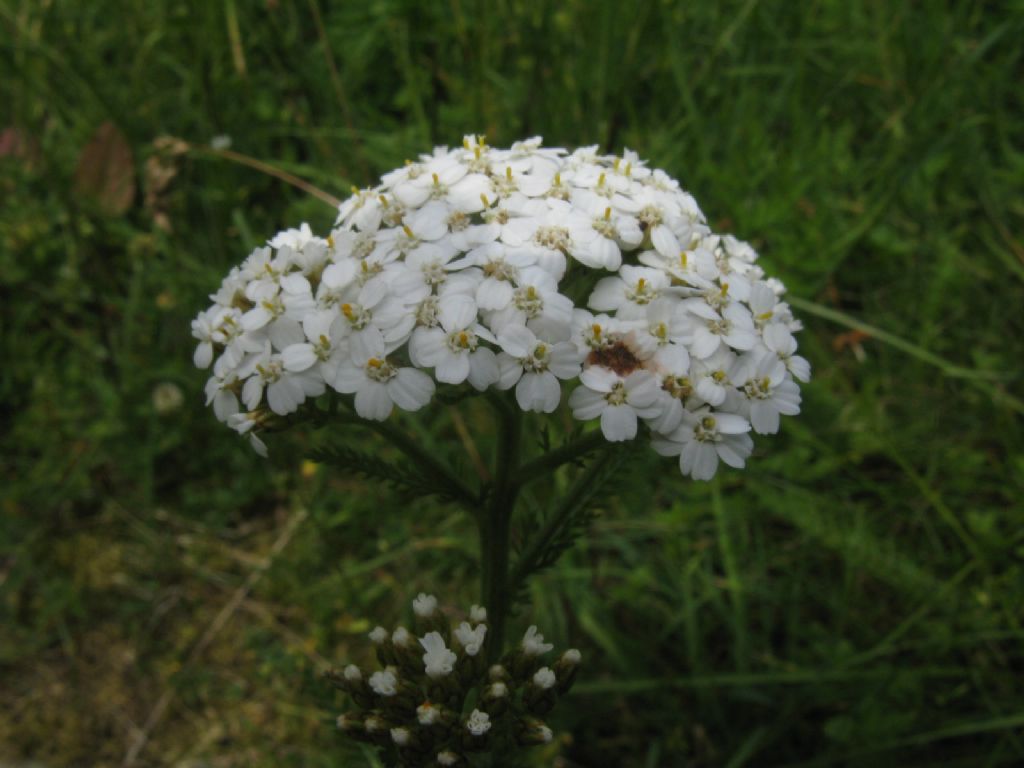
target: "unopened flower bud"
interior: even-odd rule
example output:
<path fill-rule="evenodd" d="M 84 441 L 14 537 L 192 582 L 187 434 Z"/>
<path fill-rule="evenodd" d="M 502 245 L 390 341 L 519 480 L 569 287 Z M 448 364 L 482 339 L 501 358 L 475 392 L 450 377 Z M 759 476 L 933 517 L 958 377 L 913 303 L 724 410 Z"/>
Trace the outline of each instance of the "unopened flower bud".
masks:
<path fill-rule="evenodd" d="M 433 725 L 439 721 L 441 713 L 438 707 L 429 702 L 425 702 L 417 708 L 416 712 L 418 722 L 422 725 L 428 726 Z"/>
<path fill-rule="evenodd" d="M 405 628 L 400 626 L 392 633 L 391 640 L 394 650 L 396 662 L 405 675 L 414 678 L 419 674 L 421 669 L 420 654 L 416 637 Z"/>
<path fill-rule="evenodd" d="M 336 724 L 338 729 L 347 732 L 352 732 L 362 730 L 363 726 L 362 722 L 357 716 L 347 713 L 343 713 L 337 717 Z"/>
<path fill-rule="evenodd" d="M 375 647 L 377 657 L 379 662 L 385 666 L 396 662 L 394 651 L 389 634 L 385 628 L 381 626 L 376 626 L 369 634 L 369 638 Z"/>
<path fill-rule="evenodd" d="M 576 649 L 568 649 L 556 663 L 554 669 L 557 678 L 558 688 L 559 695 L 566 694 L 571 687 L 575 679 L 578 667 L 581 660 L 581 653 Z"/>
<path fill-rule="evenodd" d="M 550 728 L 541 721 L 535 718 L 527 718 L 521 722 L 516 734 L 516 738 L 518 743 L 525 746 L 543 744 L 549 743 L 553 739 L 553 734 Z"/>
<path fill-rule="evenodd" d="M 492 717 L 496 717 L 504 713 L 508 707 L 508 689 L 505 683 L 499 681 L 493 683 L 485 689 L 483 696 L 483 701 L 482 705 L 486 712 Z"/>
<path fill-rule="evenodd" d="M 367 716 L 364 722 L 364 731 L 369 740 L 380 745 L 388 744 L 391 741 L 390 732 L 391 725 L 388 721 L 379 715 L 374 713 Z"/>
<path fill-rule="evenodd" d="M 411 739 L 411 734 L 408 728 L 402 727 L 398 727 L 390 729 L 390 733 L 392 740 L 397 746 L 402 747 L 409 746 Z"/>
<path fill-rule="evenodd" d="M 421 593 L 413 602 L 413 609 L 419 630 L 424 633 L 432 631 L 439 632 L 447 641 L 450 633 L 450 629 L 447 618 L 442 611 L 438 609 L 438 601 L 434 596 Z"/>
<path fill-rule="evenodd" d="M 354 698 L 357 704 L 362 707 L 372 706 L 372 696 L 368 685 L 358 667 L 350 664 L 340 673 L 336 670 L 329 670 L 324 673 L 324 677 L 328 679 L 335 687 L 344 691 Z"/>
<path fill-rule="evenodd" d="M 488 676 L 491 681 L 500 681 L 507 682 L 510 678 L 508 671 L 502 664 L 496 664 L 489 667 Z"/>

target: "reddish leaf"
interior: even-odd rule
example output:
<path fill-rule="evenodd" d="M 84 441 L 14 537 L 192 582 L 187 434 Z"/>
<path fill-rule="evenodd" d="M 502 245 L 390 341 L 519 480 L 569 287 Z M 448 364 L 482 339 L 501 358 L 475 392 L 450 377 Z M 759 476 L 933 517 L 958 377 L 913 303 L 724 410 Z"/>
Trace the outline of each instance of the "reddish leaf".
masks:
<path fill-rule="evenodd" d="M 34 166 L 39 154 L 38 142 L 32 137 L 28 137 L 20 130 L 12 126 L 0 132 L 0 158 L 11 157 L 21 161 L 25 167 L 30 168 Z"/>
<path fill-rule="evenodd" d="M 135 177 L 132 151 L 121 131 L 112 122 L 105 122 L 97 130 L 80 155 L 75 176 L 75 190 L 77 194 L 95 200 L 101 209 L 112 215 L 121 215 L 130 208 L 135 194 Z"/>

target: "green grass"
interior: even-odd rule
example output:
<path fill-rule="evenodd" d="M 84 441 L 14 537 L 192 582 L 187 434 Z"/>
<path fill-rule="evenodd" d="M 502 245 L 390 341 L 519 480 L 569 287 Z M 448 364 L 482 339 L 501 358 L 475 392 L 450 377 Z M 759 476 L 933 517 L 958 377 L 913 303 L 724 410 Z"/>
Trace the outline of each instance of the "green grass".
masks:
<path fill-rule="evenodd" d="M 655 455 L 634 464 L 587 537 L 533 584 L 516 628 L 535 621 L 560 645 L 578 644 L 587 660 L 576 693 L 555 722 L 563 740 L 537 763 L 579 766 L 994 766 L 1024 764 L 1024 311 L 1024 90 L 1024 8 L 1019 3 L 547 2 L 202 2 L 93 3 L 0 1 L 0 129 L 17 128 L 22 149 L 0 159 L 0 758 L 31 757 L 51 766 L 116 766 L 163 698 L 136 765 L 371 766 L 370 757 L 340 740 L 331 723 L 340 701 L 315 677 L 319 663 L 368 658 L 367 629 L 408 618 L 408 601 L 422 588 L 455 605 L 476 600 L 476 541 L 469 521 L 432 501 L 408 503 L 374 485 L 300 470 L 298 435 L 267 463 L 256 458 L 202 406 L 203 373 L 192 369 L 189 322 L 229 267 L 275 230 L 306 220 L 322 230 L 334 218 L 330 206 L 274 177 L 204 149 L 215 135 L 231 136 L 232 150 L 303 178 L 337 198 L 431 146 L 482 131 L 495 146 L 538 132 L 550 143 L 635 149 L 684 183 L 715 225 L 756 243 L 770 272 L 784 278 L 807 327 L 799 341 L 816 369 L 800 414 L 774 439 L 760 440 L 749 470 L 725 472 L 714 485 L 689 484 Z M 113 214 L 74 180 L 82 149 L 106 120 L 126 136 L 137 193 Z M 164 161 L 178 173 L 157 199 L 146 199 L 147 163 L 162 136 L 183 138 L 193 149 Z M 462 450 L 445 408 L 418 422 L 425 446 L 454 456 Z M 167 381 L 181 388 L 185 403 L 168 414 L 154 408 L 153 389 Z M 492 439 L 485 409 L 462 414 L 486 457 Z"/>

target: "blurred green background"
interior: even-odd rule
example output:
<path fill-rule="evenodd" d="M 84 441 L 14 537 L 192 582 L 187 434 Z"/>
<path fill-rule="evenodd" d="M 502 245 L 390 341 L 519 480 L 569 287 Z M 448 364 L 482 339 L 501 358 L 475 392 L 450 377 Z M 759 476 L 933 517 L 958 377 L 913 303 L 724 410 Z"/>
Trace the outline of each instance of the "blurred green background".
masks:
<path fill-rule="evenodd" d="M 807 326 L 799 342 L 816 369 L 800 414 L 774 439 L 760 439 L 749 469 L 696 485 L 654 454 L 632 465 L 586 538 L 532 586 L 530 605 L 513 627 L 535 621 L 559 646 L 578 645 L 586 661 L 580 683 L 554 723 L 560 739 L 536 758 L 539 766 L 992 766 L 1024 764 L 1024 308 L 1024 6 L 1019 3 L 448 1 L 0 1 L 0 757 L 52 766 L 374 766 L 371 755 L 344 743 L 332 726 L 340 701 L 316 676 L 320 664 L 368 660 L 367 629 L 408 619 L 408 601 L 423 589 L 456 606 L 476 600 L 475 534 L 460 514 L 301 462 L 302 435 L 275 441 L 271 461 L 260 460 L 203 406 L 204 373 L 193 368 L 189 322 L 229 268 L 276 231 L 306 221 L 324 233 L 333 209 L 280 177 L 290 173 L 339 198 L 419 153 L 477 131 L 497 146 L 538 133 L 553 145 L 635 149 L 694 193 L 713 225 L 755 243 L 769 272 L 784 279 Z M 486 457 L 491 426 L 483 412 L 438 408 L 419 422 L 431 451 L 457 455 L 467 432 Z"/>

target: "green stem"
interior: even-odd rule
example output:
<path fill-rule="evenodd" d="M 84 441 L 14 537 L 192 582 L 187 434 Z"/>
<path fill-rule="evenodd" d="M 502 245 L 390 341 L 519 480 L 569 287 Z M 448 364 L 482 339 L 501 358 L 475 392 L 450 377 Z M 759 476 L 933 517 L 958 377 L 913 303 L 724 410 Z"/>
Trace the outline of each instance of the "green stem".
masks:
<path fill-rule="evenodd" d="M 505 623 L 509 609 L 509 537 L 512 515 L 518 494 L 518 486 L 515 480 L 518 468 L 521 431 L 521 412 L 501 401 L 499 405 L 499 428 L 495 471 L 488 504 L 479 522 L 481 547 L 482 601 L 488 612 L 489 634 L 489 655 L 492 662 L 500 656 L 504 646 Z"/>
<path fill-rule="evenodd" d="M 562 466 L 586 455 L 608 444 L 600 429 L 596 429 L 557 449 L 523 465 L 517 474 L 517 484 L 523 485 L 553 472 Z"/>

